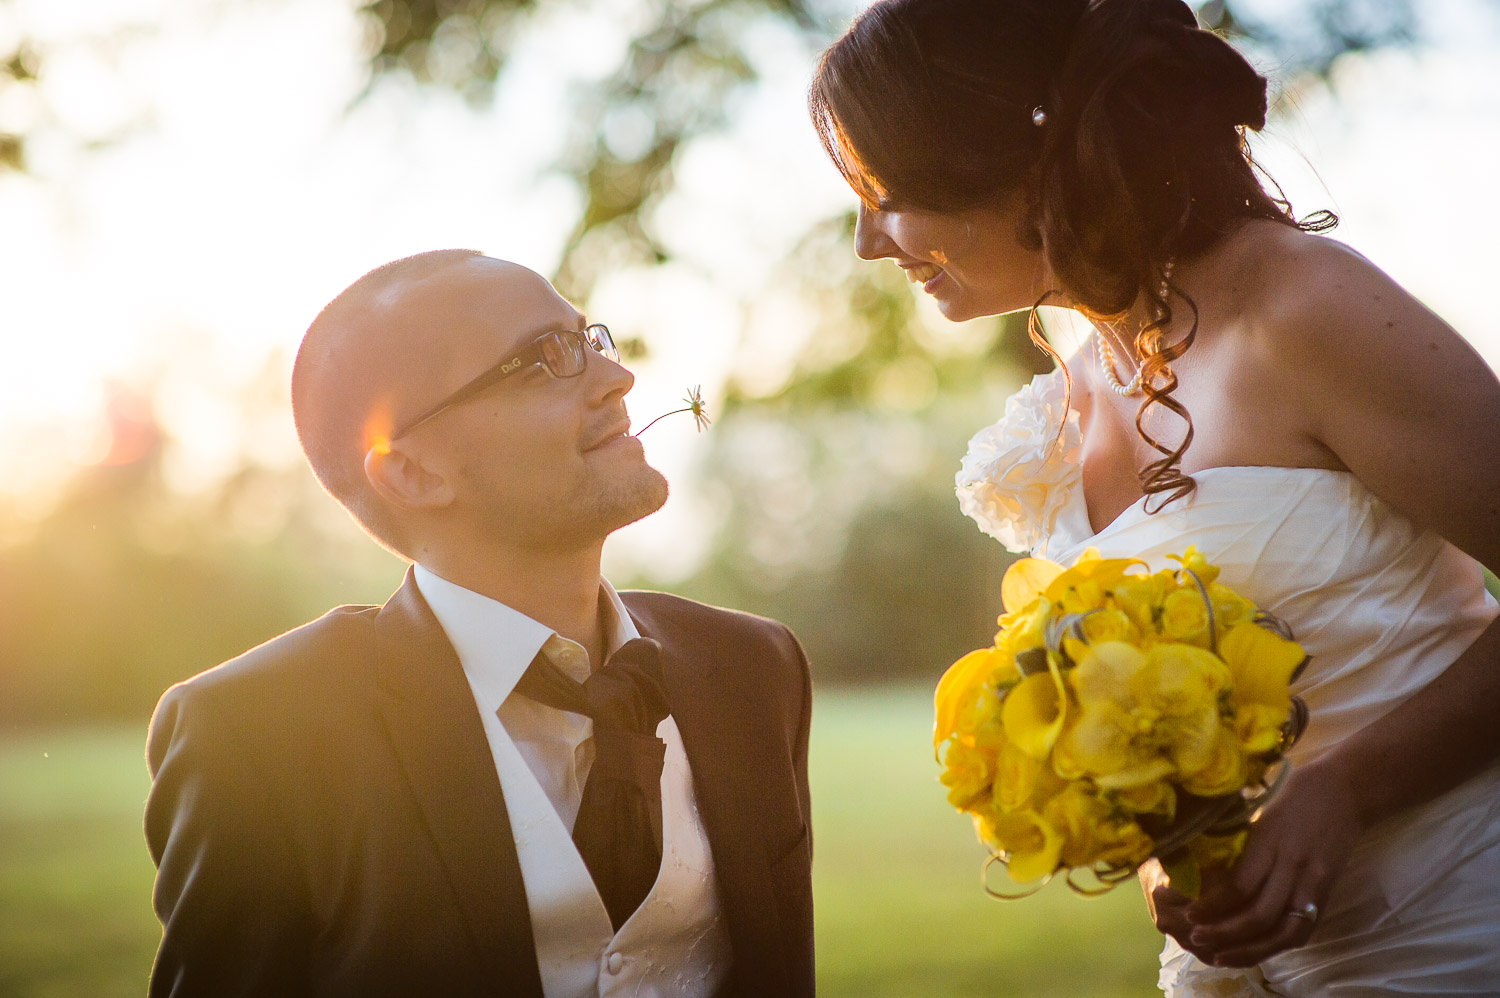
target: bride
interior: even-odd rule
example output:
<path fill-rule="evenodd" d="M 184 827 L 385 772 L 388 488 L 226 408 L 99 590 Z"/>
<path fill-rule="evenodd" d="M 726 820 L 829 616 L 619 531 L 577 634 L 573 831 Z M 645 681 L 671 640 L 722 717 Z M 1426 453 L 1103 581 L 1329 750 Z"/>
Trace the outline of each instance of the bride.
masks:
<path fill-rule="evenodd" d="M 1258 182 L 1243 136 L 1266 121 L 1266 81 L 1176 0 L 879 0 L 823 56 L 810 92 L 811 113 L 830 156 L 861 199 L 854 249 L 863 259 L 892 259 L 955 321 L 1053 302 L 1079 311 L 1093 327 L 1088 343 L 1066 362 L 1033 333 L 1061 365 L 1012 397 L 1000 422 L 976 436 L 958 478 L 962 507 L 1006 545 L 1068 563 L 1087 547 L 1161 567 L 1165 554 L 1192 544 L 1223 569 L 1221 579 L 1291 625 L 1313 660 L 1294 688 L 1311 708 L 1311 727 L 1292 752 L 1293 774 L 1254 824 L 1241 862 L 1190 904 L 1152 863 L 1140 875 L 1154 921 L 1168 937 L 1160 983 L 1168 995 L 1493 994 L 1500 985 L 1500 627 L 1478 564 L 1500 565 L 1500 382 L 1452 329 L 1355 251 L 1317 234 L 1334 223 L 1326 213 L 1300 221 Z"/>

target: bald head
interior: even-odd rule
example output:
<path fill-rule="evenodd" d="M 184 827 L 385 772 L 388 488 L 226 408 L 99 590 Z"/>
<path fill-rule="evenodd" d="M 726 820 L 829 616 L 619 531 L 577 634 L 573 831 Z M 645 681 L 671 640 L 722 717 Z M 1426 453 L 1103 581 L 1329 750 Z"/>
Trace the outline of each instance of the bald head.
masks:
<path fill-rule="evenodd" d="M 393 427 L 448 393 L 465 374 L 462 353 L 466 332 L 502 311 L 565 307 L 546 280 L 526 268 L 467 250 L 440 250 L 415 255 L 376 268 L 353 283 L 322 310 L 304 336 L 292 372 L 293 416 L 301 445 L 318 480 L 377 540 L 401 553 L 405 547 L 399 523 L 371 487 L 364 470 L 365 454 L 372 448 L 388 447 Z"/>

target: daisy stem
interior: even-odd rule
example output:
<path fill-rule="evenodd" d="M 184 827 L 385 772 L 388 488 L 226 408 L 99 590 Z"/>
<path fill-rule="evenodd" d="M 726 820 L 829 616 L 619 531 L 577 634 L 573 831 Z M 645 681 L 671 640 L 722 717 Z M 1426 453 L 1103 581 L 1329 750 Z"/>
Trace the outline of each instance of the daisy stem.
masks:
<path fill-rule="evenodd" d="M 692 407 L 685 407 L 665 413 L 657 417 L 636 432 L 635 436 L 639 436 L 662 419 L 674 414 L 692 411 Z"/>

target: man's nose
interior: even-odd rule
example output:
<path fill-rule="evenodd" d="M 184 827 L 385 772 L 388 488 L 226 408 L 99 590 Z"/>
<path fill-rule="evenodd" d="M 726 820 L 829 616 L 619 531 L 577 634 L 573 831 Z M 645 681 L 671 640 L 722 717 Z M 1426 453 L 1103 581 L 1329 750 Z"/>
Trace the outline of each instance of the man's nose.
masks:
<path fill-rule="evenodd" d="M 885 233 L 881 223 L 880 212 L 865 205 L 861 204 L 858 210 L 854 238 L 854 248 L 857 256 L 865 260 L 874 260 L 897 255 L 895 244 Z"/>
<path fill-rule="evenodd" d="M 594 392 L 601 401 L 622 396 L 632 388 L 635 380 L 634 374 L 620 363 L 611 360 L 602 354 L 595 352 L 588 359 L 587 375 L 594 384 Z"/>

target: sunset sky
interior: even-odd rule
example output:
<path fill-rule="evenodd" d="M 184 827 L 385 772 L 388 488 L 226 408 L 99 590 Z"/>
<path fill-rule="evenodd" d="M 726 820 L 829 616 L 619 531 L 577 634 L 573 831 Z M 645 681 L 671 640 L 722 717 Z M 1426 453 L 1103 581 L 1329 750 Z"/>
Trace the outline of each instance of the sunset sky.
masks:
<path fill-rule="evenodd" d="M 0 212 L 10 236 L 0 243 L 0 280 L 5 302 L 0 404 L 2 489 L 34 514 L 58 480 L 102 456 L 99 417 L 110 383 L 149 388 L 177 447 L 168 472 L 185 489 L 211 481 L 247 453 L 274 465 L 299 460 L 285 397 L 285 376 L 303 329 L 322 304 L 360 273 L 386 260 L 433 247 L 469 246 L 549 272 L 574 217 L 578 198 L 565 181 L 542 172 L 565 132 L 561 112 L 568 82 L 606 71 L 622 40 L 595 11 L 629 4 L 569 4 L 548 8 L 511 60 L 493 108 L 475 111 L 450 94 L 390 82 L 350 109 L 362 82 L 361 31 L 350 0 L 62 0 L 15 0 L 0 28 L 40 38 L 50 53 L 38 94 L 0 94 L 0 124 L 41 123 L 29 176 L 0 176 Z M 1492 177 L 1500 155 L 1500 6 L 1483 0 L 1425 2 L 1429 44 L 1417 50 L 1344 60 L 1336 75 L 1336 93 L 1309 91 L 1258 142 L 1259 154 L 1303 212 L 1330 206 L 1345 219 L 1339 233 L 1452 322 L 1494 366 L 1500 366 L 1500 325 L 1490 307 L 1500 218 Z M 687 149 L 677 169 L 678 189 L 657 217 L 681 261 L 667 269 L 619 274 L 598 288 L 588 314 L 652 346 L 631 401 L 638 426 L 676 404 L 687 385 L 703 383 L 711 409 L 727 371 L 743 356 L 787 357 L 806 330 L 796 318 L 744 330 L 739 305 L 770 293 L 771 269 L 809 223 L 849 208 L 853 199 L 823 159 L 803 109 L 811 56 L 784 29 L 768 24 L 752 48 L 767 84 L 736 108 L 731 133 Z M 646 437 L 653 460 L 681 479 L 696 448 L 690 420 L 678 418 Z M 245 411 L 242 389 L 259 375 L 273 387 L 255 411 Z M 92 152 L 78 148 L 77 137 L 113 139 Z M 690 508 L 693 490 L 684 484 L 674 502 Z"/>

